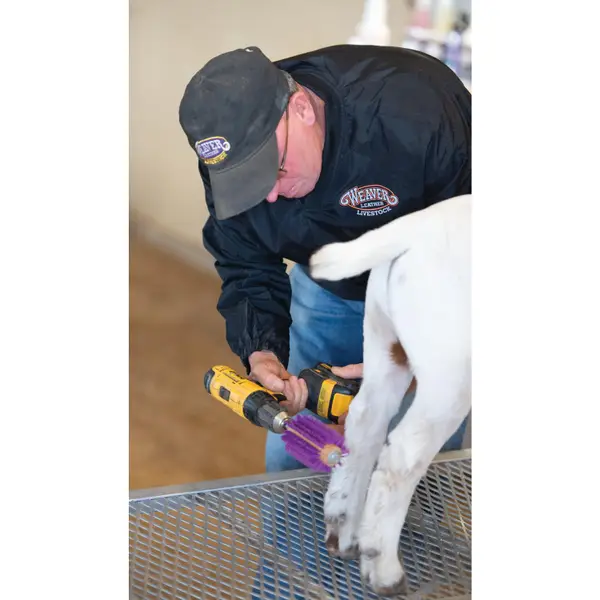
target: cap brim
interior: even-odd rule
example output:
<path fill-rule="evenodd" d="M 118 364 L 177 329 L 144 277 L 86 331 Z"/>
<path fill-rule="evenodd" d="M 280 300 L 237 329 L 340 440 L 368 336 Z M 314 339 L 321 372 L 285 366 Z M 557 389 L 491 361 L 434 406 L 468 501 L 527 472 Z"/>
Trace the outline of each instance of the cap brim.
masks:
<path fill-rule="evenodd" d="M 210 178 L 216 216 L 220 220 L 232 217 L 254 207 L 265 199 L 276 183 L 278 172 L 278 150 L 276 137 L 274 133 L 269 139 L 253 156 L 242 163 L 230 169 L 211 171 Z"/>

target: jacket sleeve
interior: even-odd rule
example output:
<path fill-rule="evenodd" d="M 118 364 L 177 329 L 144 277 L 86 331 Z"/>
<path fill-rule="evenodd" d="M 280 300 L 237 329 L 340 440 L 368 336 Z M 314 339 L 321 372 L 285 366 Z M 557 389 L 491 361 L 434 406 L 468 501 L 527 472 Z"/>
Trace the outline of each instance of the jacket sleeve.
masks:
<path fill-rule="evenodd" d="M 427 206 L 455 196 L 471 193 L 471 96 L 467 89 L 448 96 L 442 107 L 437 128 L 431 136 L 427 149 L 425 160 L 425 199 Z"/>
<path fill-rule="evenodd" d="M 289 355 L 289 328 L 291 324 L 290 310 L 291 290 L 285 264 L 281 258 L 269 252 L 262 244 L 247 218 L 243 215 L 220 221 L 215 218 L 209 178 L 201 164 L 200 171 L 204 184 L 209 212 L 209 217 L 203 229 L 203 245 L 214 258 L 216 270 L 222 281 L 221 293 L 216 308 L 225 320 L 227 342 L 234 353 L 239 356 L 248 373 L 249 369 L 248 357 L 256 350 L 271 350 L 287 369 Z"/>

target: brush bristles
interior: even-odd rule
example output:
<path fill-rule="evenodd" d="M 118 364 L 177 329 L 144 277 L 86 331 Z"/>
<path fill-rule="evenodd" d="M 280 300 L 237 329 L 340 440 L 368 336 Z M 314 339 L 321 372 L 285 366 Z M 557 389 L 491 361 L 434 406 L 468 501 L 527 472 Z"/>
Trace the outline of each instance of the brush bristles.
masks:
<path fill-rule="evenodd" d="M 307 415 L 298 415 L 288 424 L 287 429 L 282 436 L 287 452 L 304 465 L 316 471 L 325 472 L 330 472 L 332 468 L 347 451 L 344 445 L 343 436 L 317 419 Z"/>

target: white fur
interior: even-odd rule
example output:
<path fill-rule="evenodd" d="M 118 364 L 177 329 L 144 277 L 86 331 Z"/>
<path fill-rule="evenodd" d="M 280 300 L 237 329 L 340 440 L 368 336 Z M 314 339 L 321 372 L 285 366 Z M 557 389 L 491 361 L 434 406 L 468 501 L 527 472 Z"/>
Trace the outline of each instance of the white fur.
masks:
<path fill-rule="evenodd" d="M 440 449 L 467 416 L 471 405 L 470 281 L 471 277 L 471 195 L 449 199 L 391 222 L 350 242 L 331 244 L 316 252 L 311 259 L 311 272 L 315 279 L 340 280 L 371 270 L 366 293 L 364 332 L 364 371 L 361 389 L 350 406 L 345 433 L 349 456 L 332 474 L 324 506 L 328 538 L 338 555 L 348 557 L 360 553 L 362 574 L 379 594 L 393 594 L 403 589 L 404 572 L 398 557 L 398 542 L 412 496 L 419 481 Z M 389 421 L 397 412 L 414 375 L 417 381 L 416 396 L 406 415 L 385 440 Z M 392 360 L 391 347 L 399 340 L 408 358 L 408 365 L 400 366 Z"/>

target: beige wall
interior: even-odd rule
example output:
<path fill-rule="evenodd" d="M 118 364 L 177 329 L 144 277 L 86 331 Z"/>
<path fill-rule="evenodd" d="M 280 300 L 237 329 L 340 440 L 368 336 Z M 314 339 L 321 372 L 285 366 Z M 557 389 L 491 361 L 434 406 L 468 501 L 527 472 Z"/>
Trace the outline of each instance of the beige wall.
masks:
<path fill-rule="evenodd" d="M 130 0 L 130 204 L 133 220 L 175 250 L 186 252 L 200 264 L 211 264 L 201 245 L 201 230 L 207 215 L 201 181 L 197 173 L 196 160 L 178 124 L 178 105 L 185 86 L 192 75 L 213 55 L 241 46 L 257 45 L 273 60 L 323 46 L 347 42 L 362 17 L 363 0 L 224 0 L 213 2 L 202 0 Z M 393 44 L 401 44 L 407 11 L 404 0 L 390 0 L 389 19 Z"/>

